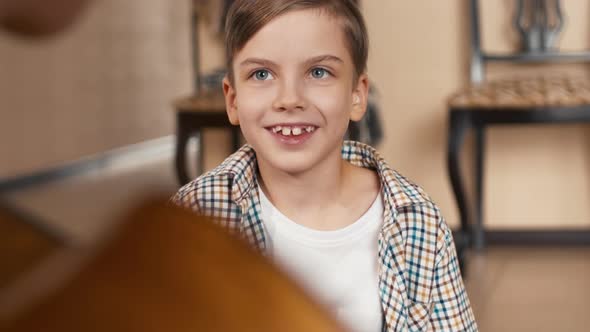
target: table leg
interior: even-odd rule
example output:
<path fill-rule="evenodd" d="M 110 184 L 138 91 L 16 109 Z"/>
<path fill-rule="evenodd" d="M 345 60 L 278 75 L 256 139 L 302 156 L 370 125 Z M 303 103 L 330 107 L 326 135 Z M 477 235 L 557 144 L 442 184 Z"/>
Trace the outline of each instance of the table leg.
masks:
<path fill-rule="evenodd" d="M 474 153 L 475 159 L 475 187 L 476 197 L 474 209 L 474 213 L 475 221 L 473 225 L 473 246 L 475 250 L 482 250 L 485 246 L 485 236 L 483 224 L 483 188 L 485 141 L 485 127 L 478 125 L 475 128 L 475 149 Z"/>
<path fill-rule="evenodd" d="M 234 126 L 231 128 L 232 144 L 232 149 L 233 149 L 232 153 L 236 151 L 240 148 L 240 137 L 241 133 L 240 128 L 239 126 Z"/>
<path fill-rule="evenodd" d="M 176 119 L 177 123 L 176 124 L 177 127 L 176 136 L 175 166 L 178 183 L 182 186 L 186 184 L 190 181 L 190 178 L 187 171 L 187 163 L 186 150 L 187 144 L 191 134 L 189 129 L 185 124 L 182 113 L 178 113 Z"/>
<path fill-rule="evenodd" d="M 451 111 L 450 115 L 447 157 L 448 169 L 452 187 L 458 205 L 460 216 L 460 230 L 458 234 L 461 238 L 456 240 L 458 258 L 463 272 L 465 264 L 465 251 L 469 246 L 471 233 L 469 219 L 468 208 L 462 179 L 459 164 L 459 157 L 461 148 L 464 142 L 465 135 L 467 131 L 471 126 L 469 117 L 467 113 Z"/>
<path fill-rule="evenodd" d="M 360 128 L 358 122 L 351 122 L 353 121 L 349 122 L 348 131 L 348 140 L 355 141 L 359 141 L 360 139 Z"/>
<path fill-rule="evenodd" d="M 197 140 L 196 163 L 196 176 L 197 176 L 201 175 L 204 171 L 204 135 L 201 129 L 200 128 L 193 131 L 192 136 Z"/>

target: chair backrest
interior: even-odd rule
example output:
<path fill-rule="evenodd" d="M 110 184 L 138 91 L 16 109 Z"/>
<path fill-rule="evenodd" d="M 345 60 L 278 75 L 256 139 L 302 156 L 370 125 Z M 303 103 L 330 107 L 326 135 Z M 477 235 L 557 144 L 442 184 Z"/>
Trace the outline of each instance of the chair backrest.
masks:
<path fill-rule="evenodd" d="M 513 23 L 521 38 L 521 50 L 514 54 L 501 54 L 482 51 L 481 42 L 479 0 L 469 0 L 470 8 L 470 16 L 471 34 L 470 38 L 471 50 L 470 79 L 472 83 L 479 83 L 485 80 L 485 67 L 488 62 L 538 63 L 563 62 L 590 62 L 590 52 L 583 51 L 575 52 L 560 52 L 555 45 L 564 24 L 564 16 L 562 12 L 560 0 L 513 0 L 516 7 Z"/>
<path fill-rule="evenodd" d="M 192 61 L 193 81 L 193 92 L 197 95 L 200 91 L 200 86 L 201 82 L 200 75 L 200 55 L 201 57 L 200 51 L 198 27 L 199 25 L 199 14 L 195 5 L 194 1 L 190 3 L 192 4 L 191 13 L 191 25 L 190 29 L 191 35 L 191 57 Z"/>
<path fill-rule="evenodd" d="M 206 1 L 198 0 L 193 0 L 191 3 L 191 24 L 190 28 L 191 32 L 191 50 L 193 81 L 193 93 L 197 95 L 207 92 L 203 90 L 217 89 L 220 89 L 216 92 L 221 92 L 221 81 L 225 75 L 225 68 L 216 70 L 215 72 L 205 74 L 201 72 L 201 57 L 205 54 L 201 54 L 202 48 L 200 44 L 199 33 L 199 25 L 201 18 L 204 14 L 202 11 L 207 10 L 207 6 L 202 4 Z M 217 19 L 219 24 L 219 32 L 223 32 L 224 28 L 225 19 L 228 13 L 230 7 L 235 0 L 222 0 L 220 15 Z"/>

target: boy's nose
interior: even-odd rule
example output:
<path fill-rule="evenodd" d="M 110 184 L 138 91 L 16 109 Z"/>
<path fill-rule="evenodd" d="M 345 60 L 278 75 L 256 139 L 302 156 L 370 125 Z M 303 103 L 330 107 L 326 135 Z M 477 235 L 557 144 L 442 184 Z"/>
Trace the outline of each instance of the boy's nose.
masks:
<path fill-rule="evenodd" d="M 280 111 L 301 110 L 305 109 L 305 100 L 301 92 L 300 88 L 296 82 L 288 82 L 281 84 L 277 95 L 273 104 L 273 108 Z"/>

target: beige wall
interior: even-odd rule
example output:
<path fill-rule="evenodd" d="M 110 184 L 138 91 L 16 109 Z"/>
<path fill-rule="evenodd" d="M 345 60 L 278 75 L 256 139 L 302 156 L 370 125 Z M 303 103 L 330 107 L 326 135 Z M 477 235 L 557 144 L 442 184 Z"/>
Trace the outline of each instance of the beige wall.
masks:
<path fill-rule="evenodd" d="M 170 105 L 171 98 L 191 90 L 189 39 L 189 1 L 146 0 L 138 1 L 98 0 L 93 3 L 75 25 L 63 34 L 50 39 L 33 42 L 0 33 L 0 178 L 26 173 L 118 147 L 174 133 L 173 114 Z"/>

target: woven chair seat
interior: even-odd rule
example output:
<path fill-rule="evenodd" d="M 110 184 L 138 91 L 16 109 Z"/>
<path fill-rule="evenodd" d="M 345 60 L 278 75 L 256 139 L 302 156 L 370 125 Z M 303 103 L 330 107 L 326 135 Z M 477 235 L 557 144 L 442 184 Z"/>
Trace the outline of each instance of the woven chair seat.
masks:
<path fill-rule="evenodd" d="M 180 112 L 203 113 L 203 112 L 214 113 L 220 113 L 224 115 L 226 114 L 226 108 L 224 96 L 221 92 L 218 93 L 208 92 L 176 99 L 173 104 L 175 111 Z"/>
<path fill-rule="evenodd" d="M 486 82 L 479 85 L 473 85 L 449 97 L 449 106 L 453 108 L 488 108 L 500 110 L 505 109 L 521 109 L 525 110 L 536 107 L 572 107 L 590 104 L 590 79 L 585 77 L 572 77 L 564 76 L 550 77 L 541 76 L 537 77 L 513 78 Z"/>

